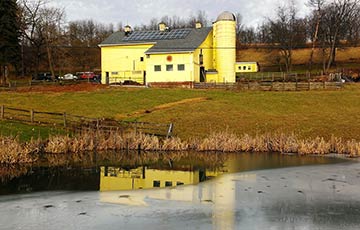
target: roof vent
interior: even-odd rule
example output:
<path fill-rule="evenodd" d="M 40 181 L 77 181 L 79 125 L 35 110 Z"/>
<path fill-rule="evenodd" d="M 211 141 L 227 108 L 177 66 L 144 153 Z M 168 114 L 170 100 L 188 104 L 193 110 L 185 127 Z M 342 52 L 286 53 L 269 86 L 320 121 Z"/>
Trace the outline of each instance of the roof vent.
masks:
<path fill-rule="evenodd" d="M 159 22 L 159 31 L 166 31 L 168 28 L 165 23 L 161 22 L 160 24 Z"/>
<path fill-rule="evenodd" d="M 201 29 L 202 27 L 202 23 L 200 22 L 196 22 L 195 27 L 197 29 Z"/>
<path fill-rule="evenodd" d="M 128 36 L 133 32 L 131 26 L 127 25 L 126 25 L 124 29 L 125 33 L 125 36 Z"/>

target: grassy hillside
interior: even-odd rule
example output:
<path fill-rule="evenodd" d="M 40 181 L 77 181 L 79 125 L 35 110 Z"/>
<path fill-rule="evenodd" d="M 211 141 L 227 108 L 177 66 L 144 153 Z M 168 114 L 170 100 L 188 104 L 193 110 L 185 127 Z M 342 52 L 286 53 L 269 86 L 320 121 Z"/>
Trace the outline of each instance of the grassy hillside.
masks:
<path fill-rule="evenodd" d="M 163 123 L 172 121 L 175 125 L 175 132 L 180 138 L 203 137 L 212 132 L 229 131 L 240 134 L 247 133 L 253 135 L 267 133 L 294 133 L 302 137 L 311 137 L 321 136 L 329 139 L 333 135 L 347 139 L 355 139 L 360 140 L 360 123 L 358 119 L 360 112 L 360 84 L 349 85 L 338 91 L 283 92 L 257 92 L 213 90 L 163 89 L 129 89 L 121 88 L 101 89 L 90 92 L 59 92 L 55 93 L 27 92 L 1 92 L 0 97 L 0 103 L 9 106 L 43 111 L 62 112 L 93 117 L 106 117 L 120 119 L 156 122 Z M 0 125 L 2 134 L 12 133 L 9 123 L 2 121 Z M 36 136 L 45 131 L 36 131 Z"/>
<path fill-rule="evenodd" d="M 244 49 L 237 50 L 237 61 L 255 61 L 259 62 L 260 66 L 263 67 L 276 66 L 277 62 L 276 58 L 278 55 L 278 51 L 272 51 L 268 49 L 256 48 L 248 48 Z M 349 47 L 347 48 L 339 48 L 337 51 L 336 61 L 337 63 L 337 68 L 356 68 L 360 69 L 360 47 Z M 306 69 L 306 66 L 309 61 L 311 50 L 309 47 L 304 49 L 297 49 L 293 51 L 293 62 L 295 70 L 299 70 Z M 316 49 L 314 55 L 314 61 L 317 65 L 319 71 L 321 68 L 322 58 L 321 49 Z"/>
<path fill-rule="evenodd" d="M 56 129 L 51 127 L 41 126 L 36 126 L 25 124 L 20 123 L 18 122 L 0 121 L 0 136 L 9 136 L 18 137 L 20 141 L 26 141 L 31 139 L 32 138 L 36 139 L 38 138 L 45 139 L 52 135 L 65 134 L 65 130 Z"/>

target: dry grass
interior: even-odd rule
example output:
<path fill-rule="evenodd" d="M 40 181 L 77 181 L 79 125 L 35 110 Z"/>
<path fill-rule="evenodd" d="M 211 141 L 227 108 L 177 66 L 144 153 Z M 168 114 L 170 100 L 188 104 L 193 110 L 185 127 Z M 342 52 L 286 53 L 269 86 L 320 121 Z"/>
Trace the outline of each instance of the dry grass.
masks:
<path fill-rule="evenodd" d="M 7 165 L 2 164 L 0 168 L 0 181 L 4 182 L 21 176 L 26 174 L 28 171 L 28 167 L 24 166 L 26 165 L 21 165 L 5 164 Z"/>
<path fill-rule="evenodd" d="M 117 119 L 121 119 L 133 117 L 136 117 L 142 114 L 152 113 L 152 112 L 160 110 L 163 110 L 175 107 L 181 105 L 188 104 L 192 103 L 191 104 L 197 103 L 208 100 L 208 98 L 204 97 L 196 97 L 198 98 L 193 98 L 185 99 L 178 101 L 162 104 L 149 109 L 136 111 L 130 114 L 118 114 L 114 117 Z"/>
<path fill-rule="evenodd" d="M 268 49 L 264 49 L 248 48 L 249 49 L 238 50 L 238 61 L 255 61 L 259 62 L 261 66 L 267 66 L 275 64 L 276 62 L 274 58 L 277 56 L 277 51 L 271 51 L 270 53 Z M 348 48 L 342 48 L 337 51 L 336 61 L 340 63 L 355 63 L 353 62 L 359 63 L 360 59 L 360 47 L 350 47 Z M 293 64 L 298 65 L 306 65 L 309 61 L 310 54 L 311 50 L 309 47 L 304 49 L 295 49 L 293 52 Z M 316 49 L 314 56 L 314 62 L 321 64 L 322 60 L 322 52 L 320 49 Z"/>
<path fill-rule="evenodd" d="M 157 89 L 135 89 L 131 91 L 127 89 L 113 89 L 99 92 L 58 94 L 54 93 L 43 94 L 31 93 L 5 93 L 0 95 L 0 101 L 9 107 L 17 107 L 27 109 L 33 108 L 38 111 L 45 111 L 64 112 L 84 116 L 112 118 L 119 114 L 132 114 L 136 111 L 145 111 L 163 105 L 173 105 L 169 108 L 158 110 L 129 118 L 130 121 L 157 123 L 173 123 L 175 135 L 184 140 L 192 138 L 204 138 L 214 131 L 223 131 L 227 128 L 238 135 L 248 134 L 253 136 L 270 132 L 289 133 L 295 133 L 302 138 L 310 138 L 323 137 L 328 140 L 333 135 L 348 140 L 355 139 L 360 141 L 360 124 L 357 119 L 360 112 L 360 84 L 350 84 L 337 91 L 276 92 L 254 92 L 215 90 Z M 25 133 L 28 141 L 30 136 L 38 137 L 40 133 L 43 138 L 47 138 L 51 134 L 58 133 L 44 130 L 39 130 L 32 131 L 33 126 L 19 125 L 12 125 L 7 121 L 1 121 L 0 126 L 0 135 L 19 135 L 21 140 Z M 192 98 L 210 98 L 198 103 L 170 104 Z"/>
<path fill-rule="evenodd" d="M 37 159 L 36 153 L 37 153 L 41 150 L 42 146 L 41 142 L 36 140 L 32 140 L 26 143 L 22 143 L 17 139 L 19 138 L 11 137 L 0 137 L 0 163 L 12 164 L 17 163 L 31 163 L 36 161 Z"/>
<path fill-rule="evenodd" d="M 56 157 L 48 160 L 51 162 L 57 162 L 56 155 L 63 154 L 79 157 L 82 153 L 91 152 L 125 151 L 138 150 L 138 154 L 142 155 L 142 151 L 158 152 L 145 157 L 145 160 L 159 160 L 165 158 L 159 152 L 170 151 L 179 155 L 170 155 L 170 159 L 177 158 L 184 155 L 188 151 L 209 152 L 268 152 L 295 153 L 303 155 L 310 154 L 319 154 L 321 155 L 335 153 L 356 157 L 360 156 L 360 142 L 353 140 L 349 140 L 345 141 L 340 138 L 332 137 L 329 140 L 319 137 L 312 139 L 301 139 L 294 134 L 288 135 L 280 133 L 251 136 L 247 134 L 239 136 L 226 130 L 226 132 L 214 133 L 203 139 L 190 139 L 185 141 L 178 138 L 161 139 L 155 136 L 146 135 L 139 133 L 128 133 L 124 134 L 119 132 L 104 133 L 100 132 L 84 132 L 75 137 L 63 136 L 56 136 L 50 137 L 48 141 L 32 140 L 26 143 L 20 143 L 18 139 L 9 137 L 0 137 L 0 163 L 14 164 L 15 163 L 29 163 L 37 161 L 40 154 L 50 153 Z M 128 157 L 124 155 L 124 160 Z"/>

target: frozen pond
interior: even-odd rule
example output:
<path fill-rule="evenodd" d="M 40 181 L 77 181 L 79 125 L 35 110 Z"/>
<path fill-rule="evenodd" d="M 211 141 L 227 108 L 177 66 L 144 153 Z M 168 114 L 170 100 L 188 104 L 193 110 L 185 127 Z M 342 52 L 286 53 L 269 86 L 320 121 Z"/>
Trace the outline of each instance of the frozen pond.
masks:
<path fill-rule="evenodd" d="M 360 164 L 356 162 L 340 162 L 326 158 L 309 159 L 289 156 L 284 157 L 264 155 L 256 160 L 255 154 L 241 157 L 231 155 L 224 163 L 223 167 L 208 170 L 195 167 L 185 169 L 175 164 L 169 169 L 162 169 L 152 166 L 121 170 L 120 167 L 102 166 L 95 172 L 100 175 L 96 178 L 91 170 L 86 171 L 91 175 L 89 182 L 99 180 L 98 190 L 87 187 L 89 191 L 57 190 L 30 192 L 33 185 L 27 185 L 28 192 L 0 196 L 0 229 L 169 229 L 360 229 Z M 112 184 L 125 183 L 132 188 L 140 187 L 140 190 L 120 190 L 122 186 L 111 192 Z M 167 172 L 156 180 L 152 178 L 152 173 L 157 170 Z M 166 183 L 170 187 L 146 189 L 148 187 L 164 187 Z M 87 178 L 80 174 L 78 182 Z M 276 160 L 278 167 L 268 163 Z M 185 183 L 176 187 L 174 181 Z M 151 183 L 146 182 L 146 178 L 151 178 Z M 262 168 L 272 168 L 259 170 L 259 163 Z M 191 180 L 196 183 L 187 185 Z M 291 162 L 287 165 L 284 159 Z M 130 179 L 125 175 L 132 175 Z M 212 176 L 212 180 L 205 179 Z M 285 166 L 296 166 L 283 168 Z"/>

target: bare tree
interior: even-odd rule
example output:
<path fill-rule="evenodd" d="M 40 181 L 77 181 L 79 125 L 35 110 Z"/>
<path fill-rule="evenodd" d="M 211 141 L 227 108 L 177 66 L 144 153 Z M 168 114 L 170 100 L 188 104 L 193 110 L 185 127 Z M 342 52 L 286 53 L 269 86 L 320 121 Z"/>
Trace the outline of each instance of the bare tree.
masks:
<path fill-rule="evenodd" d="M 197 13 L 196 20 L 196 21 L 201 23 L 204 27 L 207 27 L 209 25 L 209 21 L 206 13 L 207 12 L 199 10 Z"/>
<path fill-rule="evenodd" d="M 69 43 L 71 52 L 68 54 L 69 58 L 78 71 L 90 70 L 100 66 L 100 52 L 97 46 L 100 43 L 111 34 L 114 32 L 114 26 L 111 24 L 107 25 L 99 23 L 97 23 L 92 20 L 81 20 L 69 22 L 66 35 Z"/>
<path fill-rule="evenodd" d="M 236 13 L 235 15 L 236 19 L 236 33 L 237 39 L 236 37 L 237 43 L 238 44 L 242 43 L 242 37 L 244 34 L 243 35 L 244 29 L 242 23 L 242 17 L 240 13 Z"/>
<path fill-rule="evenodd" d="M 41 8 L 45 3 L 40 0 L 33 2 L 26 0 L 21 0 L 20 2 L 21 12 L 21 30 L 23 39 L 23 43 L 27 43 L 27 45 L 32 48 L 29 50 L 34 50 L 34 55 L 30 55 L 30 57 L 27 57 L 27 60 L 35 61 L 35 73 L 37 74 L 39 70 L 40 61 L 42 52 L 41 49 L 45 42 L 45 38 L 43 37 L 42 28 L 38 26 L 38 20 L 39 22 Z M 34 58 L 31 57 L 34 56 Z"/>
<path fill-rule="evenodd" d="M 42 8 L 40 12 L 41 16 L 38 22 L 38 27 L 42 28 L 43 35 L 45 42 L 47 56 L 49 68 L 54 79 L 55 75 L 54 64 L 53 53 L 58 45 L 59 45 L 62 34 L 62 28 L 61 26 L 63 22 L 64 15 L 64 11 L 58 8 Z"/>
<path fill-rule="evenodd" d="M 308 67 L 309 72 L 311 72 L 313 64 L 313 58 L 318 38 L 319 29 L 321 20 L 322 20 L 322 8 L 325 3 L 325 0 L 309 0 L 307 4 L 311 7 L 317 8 L 316 9 L 313 13 L 315 17 L 315 27 L 312 38 L 312 48 L 310 54 L 309 62 Z"/>
<path fill-rule="evenodd" d="M 56 51 L 56 46 L 58 46 L 62 37 L 62 27 L 64 16 L 64 9 L 46 7 L 46 2 L 43 0 L 29 1 L 31 0 L 21 0 L 20 4 L 21 8 L 22 27 L 22 32 L 24 40 L 26 40 L 27 45 L 34 48 L 35 52 L 34 56 L 35 62 L 35 72 L 38 73 L 43 54 L 45 53 L 47 58 L 47 63 L 53 77 L 55 76 L 54 64 L 55 65 L 53 56 Z M 30 60 L 32 59 L 30 56 Z"/>
<path fill-rule="evenodd" d="M 194 15 L 190 15 L 188 19 L 185 21 L 187 21 L 185 27 L 190 27 L 194 28 L 197 22 L 199 22 L 205 27 L 209 25 L 209 21 L 207 16 L 205 12 L 206 11 L 202 11 L 200 9 L 194 17 Z"/>
<path fill-rule="evenodd" d="M 354 25 L 356 20 L 359 16 L 359 0 L 334 0 L 329 4 L 323 6 L 323 11 L 322 18 L 319 29 L 319 39 L 321 39 L 321 45 L 323 53 L 323 71 L 328 72 L 336 60 L 336 52 L 341 40 L 345 38 L 347 33 L 349 32 Z"/>
<path fill-rule="evenodd" d="M 272 44 L 280 50 L 280 55 L 281 59 L 283 59 L 287 72 L 292 71 L 292 58 L 293 50 L 298 47 L 305 43 L 306 39 L 305 27 L 303 20 L 297 18 L 297 11 L 293 2 L 288 6 L 278 7 L 276 18 L 273 20 L 269 19 L 267 24 L 264 25 L 267 29 L 263 28 L 268 32 L 267 37 L 267 41 Z"/>
<path fill-rule="evenodd" d="M 257 35 L 255 29 L 256 28 L 250 27 L 245 27 L 240 30 L 238 34 L 238 40 L 242 45 L 251 44 L 255 43 L 257 39 Z"/>

